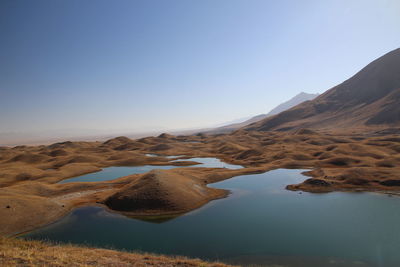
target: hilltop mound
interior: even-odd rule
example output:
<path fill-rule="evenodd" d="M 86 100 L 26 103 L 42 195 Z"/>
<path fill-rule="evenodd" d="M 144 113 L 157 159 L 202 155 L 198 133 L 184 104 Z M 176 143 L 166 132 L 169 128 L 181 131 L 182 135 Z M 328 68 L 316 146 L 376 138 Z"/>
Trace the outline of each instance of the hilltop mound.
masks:
<path fill-rule="evenodd" d="M 52 149 L 61 148 L 74 148 L 79 147 L 79 145 L 73 142 L 69 141 L 64 141 L 66 142 L 60 142 L 49 145 L 48 147 Z"/>
<path fill-rule="evenodd" d="M 112 146 L 116 146 L 124 144 L 133 142 L 133 140 L 128 138 L 129 137 L 122 136 L 118 136 L 120 137 L 115 137 L 117 138 L 110 139 L 104 142 L 103 144 Z"/>
<path fill-rule="evenodd" d="M 139 214 L 143 214 L 178 213 L 190 210 L 202 205 L 212 199 L 222 197 L 226 195 L 226 191 L 207 187 L 200 180 L 193 176 L 186 175 L 184 176 L 180 174 L 163 170 L 153 170 L 134 181 L 123 188 L 118 192 L 112 195 L 105 200 L 105 204 L 113 210 L 129 212 Z"/>
<path fill-rule="evenodd" d="M 252 130 L 267 131 L 274 130 L 283 131 L 303 128 L 328 129 L 364 127 L 387 127 L 400 126 L 400 49 L 397 49 L 379 58 L 368 65 L 352 77 L 341 84 L 329 90 L 312 101 L 307 101 L 279 114 L 256 123 L 244 127 L 245 130 Z"/>
<path fill-rule="evenodd" d="M 161 134 L 157 137 L 160 138 L 167 139 L 170 138 L 174 138 L 176 137 L 170 134 L 164 133 Z"/>

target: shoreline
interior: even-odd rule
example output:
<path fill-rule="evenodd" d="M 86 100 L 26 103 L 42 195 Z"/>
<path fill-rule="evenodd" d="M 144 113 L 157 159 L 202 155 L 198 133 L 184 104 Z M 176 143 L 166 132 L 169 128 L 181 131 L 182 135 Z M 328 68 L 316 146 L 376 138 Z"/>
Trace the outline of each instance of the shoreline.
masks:
<path fill-rule="evenodd" d="M 77 209 L 87 207 L 99 207 L 113 214 L 123 216 L 128 218 L 137 219 L 155 219 L 164 217 L 173 218 L 179 217 L 196 210 L 216 200 L 227 198 L 231 195 L 232 191 L 225 189 L 226 193 L 225 195 L 215 199 L 207 200 L 203 203 L 199 203 L 197 206 L 192 209 L 185 211 L 167 213 L 169 212 L 151 213 L 133 213 L 114 210 L 101 203 L 93 203 L 83 204 L 71 207 L 68 211 L 56 217 L 53 221 L 43 224 L 39 224 L 32 229 L 18 233 L 14 233 L 6 237 L 17 238 L 22 235 L 32 232 L 56 223 L 68 216 Z M 285 190 L 297 192 L 306 192 L 316 194 L 336 193 L 340 192 L 345 193 L 369 193 L 385 195 L 389 197 L 395 196 L 396 197 L 400 197 L 400 192 L 387 190 L 374 190 L 363 188 L 353 188 L 349 189 L 343 188 L 337 188 L 334 190 L 327 191 L 323 188 L 319 189 L 314 189 L 309 191 L 305 189 L 295 189 L 287 188 L 292 185 L 286 185 Z M 243 175 L 237 175 L 217 182 L 217 183 L 226 180 L 237 177 L 241 176 Z M 268 172 L 274 170 L 278 170 L 276 169 L 271 169 L 264 172 Z M 245 175 L 252 175 L 250 174 L 242 174 Z M 74 194 L 79 192 L 75 192 Z"/>
<path fill-rule="evenodd" d="M 232 134 L 213 136 L 202 135 L 178 137 L 165 135 L 134 140 L 124 137 L 119 137 L 103 142 L 63 142 L 47 146 L 15 147 L 0 150 L 0 174 L 3 178 L 0 182 L 0 208 L 0 216 L 7 219 L 1 222 L 2 230 L 1 235 L 9 235 L 13 233 L 25 233 L 57 220 L 77 207 L 99 203 L 104 203 L 109 198 L 117 199 L 122 195 L 138 197 L 144 192 L 159 190 L 167 192 L 176 197 L 169 199 L 177 208 L 167 206 L 149 209 L 144 206 L 134 211 L 119 211 L 104 205 L 113 212 L 133 216 L 150 216 L 182 214 L 194 210 L 215 199 L 226 197 L 228 193 L 212 189 L 206 185 L 241 175 L 261 173 L 280 168 L 295 169 L 309 169 L 303 174 L 312 177 L 296 185 L 288 185 L 286 189 L 316 193 L 337 191 L 348 192 L 372 192 L 400 196 L 400 170 L 400 144 L 397 136 L 385 135 L 368 137 L 357 135 L 341 135 L 318 133 L 309 130 L 302 134 L 273 132 L 237 132 Z M 98 171 L 105 167 L 132 166 L 144 165 L 163 166 L 168 165 L 189 167 L 165 170 L 141 174 L 135 174 L 100 182 L 75 182 L 59 184 L 63 180 Z M 243 165 L 242 169 L 211 168 L 198 167 L 187 161 L 176 163 L 166 155 L 186 159 L 198 157 L 213 157 L 229 164 Z M 145 191 L 137 191 L 134 184 L 141 183 Z M 196 194 L 196 200 L 186 205 L 182 204 L 193 198 L 190 194 Z M 206 195 L 202 195 L 196 188 L 206 190 Z M 117 202 L 125 208 L 129 209 L 128 204 Z M 175 191 L 177 188 L 186 188 L 185 191 Z M 145 155 L 157 153 L 157 157 Z M 7 215 L 12 208 L 13 216 Z M 160 196 L 154 194 L 155 200 Z M 31 218 L 27 224 L 27 217 Z"/>

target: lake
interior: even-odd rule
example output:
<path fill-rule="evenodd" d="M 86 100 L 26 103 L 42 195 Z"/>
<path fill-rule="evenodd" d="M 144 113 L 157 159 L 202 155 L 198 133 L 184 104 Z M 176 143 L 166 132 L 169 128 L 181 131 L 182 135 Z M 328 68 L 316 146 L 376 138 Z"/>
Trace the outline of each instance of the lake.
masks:
<path fill-rule="evenodd" d="M 67 216 L 55 223 L 25 235 L 24 238 L 41 239 L 121 249 L 187 256 L 245 265 L 255 264 L 264 266 L 270 264 L 301 267 L 318 266 L 400 266 L 400 198 L 381 194 L 365 193 L 346 193 L 340 192 L 319 194 L 292 192 L 284 189 L 287 184 L 297 183 L 305 179 L 301 174 L 302 170 L 277 169 L 266 173 L 236 177 L 209 186 L 231 190 L 232 194 L 227 198 L 213 201 L 199 209 L 182 216 L 168 220 L 145 221 L 111 213 L 100 207 L 85 207 L 76 209 Z"/>
<path fill-rule="evenodd" d="M 170 169 L 174 168 L 191 167 L 189 166 L 175 166 L 169 165 L 165 166 L 147 165 L 142 166 L 120 167 L 111 167 L 105 168 L 98 172 L 83 175 L 63 180 L 59 183 L 82 182 L 95 182 L 111 180 L 121 177 L 133 174 L 145 173 L 150 171 L 154 169 Z M 227 168 L 234 169 L 242 168 L 242 166 L 225 163 L 216 158 L 206 157 L 204 158 L 199 158 L 179 159 L 175 161 L 194 161 L 200 163 L 196 165 L 192 165 L 192 167 L 223 168 Z M 174 156 L 167 156 L 170 157 L 176 157 Z"/>

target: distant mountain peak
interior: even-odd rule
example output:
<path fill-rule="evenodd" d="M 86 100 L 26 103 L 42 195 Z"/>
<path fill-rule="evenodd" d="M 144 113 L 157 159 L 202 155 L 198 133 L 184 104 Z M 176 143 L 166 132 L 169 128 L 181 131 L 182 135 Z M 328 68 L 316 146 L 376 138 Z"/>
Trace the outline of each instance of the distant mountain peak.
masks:
<path fill-rule="evenodd" d="M 303 92 L 301 92 L 289 100 L 279 105 L 266 114 L 267 116 L 271 116 L 279 113 L 288 109 L 301 103 L 305 101 L 311 100 L 317 97 L 320 94 L 311 94 Z"/>
<path fill-rule="evenodd" d="M 319 95 L 320 94 L 311 94 L 303 92 L 301 92 L 288 101 L 287 101 L 279 105 L 273 109 L 267 114 L 262 114 L 252 117 L 248 119 L 243 122 L 233 123 L 227 123 L 227 125 L 222 126 L 209 131 L 207 132 L 212 133 L 224 133 L 236 130 L 242 127 L 261 120 L 285 110 L 305 101 L 313 99 Z"/>
<path fill-rule="evenodd" d="M 246 130 L 258 130 L 262 131 L 277 130 L 289 130 L 302 128 L 327 129 L 346 129 L 372 127 L 395 127 L 400 126 L 400 48 L 388 53 L 370 63 L 349 79 L 327 91 L 318 97 L 310 101 L 304 102 L 274 116 L 266 118 L 256 123 L 243 128 Z"/>

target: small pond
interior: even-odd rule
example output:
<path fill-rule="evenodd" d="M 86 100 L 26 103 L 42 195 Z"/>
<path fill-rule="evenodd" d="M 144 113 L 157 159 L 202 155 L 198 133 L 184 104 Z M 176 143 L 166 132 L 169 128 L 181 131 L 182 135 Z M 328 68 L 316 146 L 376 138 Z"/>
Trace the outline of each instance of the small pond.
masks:
<path fill-rule="evenodd" d="M 145 173 L 150 171 L 154 169 L 170 169 L 175 168 L 190 167 L 188 166 L 177 166 L 169 165 L 165 166 L 147 165 L 142 166 L 122 167 L 111 167 L 105 168 L 98 172 L 83 175 L 63 180 L 59 183 L 82 182 L 95 182 L 111 180 L 121 177 L 133 174 Z M 238 165 L 227 164 L 216 158 L 191 158 L 187 159 L 179 159 L 176 161 L 195 161 L 201 164 L 192 165 L 192 167 L 197 167 L 220 168 L 226 168 L 235 169 L 242 168 L 242 166 Z"/>

